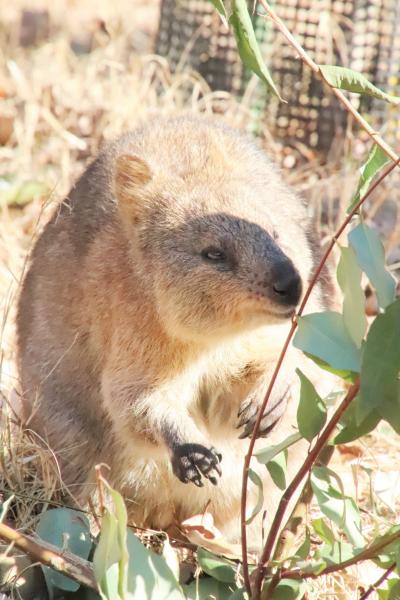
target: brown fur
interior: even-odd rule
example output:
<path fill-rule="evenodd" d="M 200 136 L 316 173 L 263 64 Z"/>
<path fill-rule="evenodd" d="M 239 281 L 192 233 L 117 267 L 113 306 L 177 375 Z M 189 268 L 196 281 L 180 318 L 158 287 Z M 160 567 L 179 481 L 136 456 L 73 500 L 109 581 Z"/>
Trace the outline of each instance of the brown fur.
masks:
<path fill-rule="evenodd" d="M 265 155 L 246 136 L 203 119 L 189 118 L 159 120 L 137 132 L 129 133 L 107 147 L 82 176 L 65 201 L 58 208 L 34 248 L 21 293 L 17 320 L 20 371 L 26 417 L 57 453 L 65 483 L 84 500 L 93 489 L 94 464 L 104 461 L 111 466 L 110 479 L 128 498 L 130 517 L 140 526 L 165 527 L 202 511 L 210 499 L 217 526 L 231 539 L 239 539 L 238 529 L 242 464 L 249 440 L 237 438 L 245 427 L 248 435 L 290 323 L 271 291 L 282 261 L 289 261 L 299 272 L 305 286 L 313 265 L 307 234 L 308 222 L 304 206 L 285 185 Z M 262 425 L 267 432 L 283 414 L 288 396 L 287 387 L 293 379 L 292 364 L 298 359 L 290 353 L 271 399 L 271 408 Z M 296 411 L 291 402 L 285 417 L 268 436 L 272 443 L 291 433 Z M 229 256 L 229 268 L 209 263 L 199 254 L 206 248 L 222 245 Z M 275 507 L 277 494 L 263 466 L 260 471 L 265 481 L 268 509 Z M 178 475 L 194 478 L 202 487 L 180 481 Z M 260 523 L 254 522 L 253 533 L 259 542 Z M 314 308 L 320 306 L 319 291 L 315 291 Z M 197 467 L 186 465 L 194 457 Z M 239 411 L 242 427 L 237 429 Z M 189 446 L 191 455 L 181 449 Z"/>

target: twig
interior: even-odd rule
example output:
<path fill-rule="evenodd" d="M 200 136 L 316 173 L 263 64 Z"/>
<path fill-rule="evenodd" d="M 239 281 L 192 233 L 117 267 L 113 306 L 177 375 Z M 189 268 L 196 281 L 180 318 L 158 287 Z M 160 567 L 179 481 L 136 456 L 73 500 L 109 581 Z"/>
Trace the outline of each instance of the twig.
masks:
<path fill-rule="evenodd" d="M 371 594 L 372 593 L 378 589 L 379 589 L 380 585 L 387 579 L 394 570 L 396 567 L 396 563 L 393 563 L 383 574 L 378 580 L 374 583 L 361 595 L 359 600 L 366 600 Z"/>
<path fill-rule="evenodd" d="M 279 357 L 264 399 L 260 407 L 247 453 L 244 460 L 242 486 L 241 509 L 241 536 L 243 571 L 243 576 L 247 591 L 251 596 L 251 588 L 247 558 L 246 508 L 247 500 L 247 488 L 249 467 L 260 425 L 263 416 L 278 374 L 283 361 L 292 338 L 297 327 L 297 323 L 294 319 Z M 314 287 L 336 242 L 361 206 L 380 184 L 394 169 L 400 162 L 400 157 L 397 162 L 389 165 L 357 203 L 332 238 L 310 282 L 302 302 L 298 311 L 297 316 L 301 316 L 303 312 Z"/>
<path fill-rule="evenodd" d="M 307 509 L 310 504 L 313 494 L 309 477 L 304 486 L 300 496 L 287 522 L 281 531 L 278 539 L 273 557 L 273 561 L 278 561 L 286 558 L 289 554 L 298 535 L 301 526 L 305 521 L 307 513 Z M 327 466 L 334 452 L 334 446 L 326 446 L 322 450 L 316 465 Z"/>
<path fill-rule="evenodd" d="M 351 558 L 341 563 L 330 565 L 318 573 L 312 573 L 300 570 L 289 570 L 280 572 L 280 579 L 313 579 L 339 571 L 355 565 L 366 560 L 370 560 L 377 557 L 382 549 L 400 539 L 400 532 L 397 531 L 383 540 L 370 546 Z M 364 594 L 360 599 L 361 600 L 368 597 L 376 587 L 382 583 L 390 574 L 396 566 L 396 562 L 389 567 L 389 568 L 366 593 L 368 592 L 368 596 Z"/>
<path fill-rule="evenodd" d="M 394 161 L 398 162 L 400 157 L 393 150 L 362 116 L 341 91 L 330 84 L 323 75 L 318 64 L 312 59 L 287 28 L 283 22 L 275 12 L 269 5 L 267 0 L 258 0 L 266 12 L 268 16 L 274 23 L 289 43 L 295 50 L 297 54 L 301 59 L 324 83 L 328 85 L 331 90 L 357 122 L 368 134 L 373 140 L 383 151 L 387 155 Z"/>
<path fill-rule="evenodd" d="M 37 540 L 15 530 L 4 523 L 0 523 L 0 537 L 6 541 L 13 544 L 35 560 L 56 570 L 66 575 L 81 584 L 98 591 L 98 586 L 91 566 L 89 562 L 76 556 L 64 550 L 62 551 L 57 547 L 47 543 L 42 540 Z"/>
<path fill-rule="evenodd" d="M 294 493 L 315 462 L 328 441 L 341 417 L 357 394 L 359 390 L 359 380 L 357 380 L 349 389 L 345 397 L 340 404 L 313 447 L 307 456 L 303 464 L 290 484 L 285 491 L 280 501 L 265 544 L 257 569 L 257 575 L 255 575 L 255 598 L 257 599 L 260 593 L 264 571 L 264 566 L 270 559 L 281 524 L 288 504 Z"/>

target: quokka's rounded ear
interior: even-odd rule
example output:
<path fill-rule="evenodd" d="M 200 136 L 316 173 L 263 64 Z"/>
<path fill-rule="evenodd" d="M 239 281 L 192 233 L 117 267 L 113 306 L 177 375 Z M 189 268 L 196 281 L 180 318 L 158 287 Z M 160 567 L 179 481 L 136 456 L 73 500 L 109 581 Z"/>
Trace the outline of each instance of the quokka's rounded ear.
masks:
<path fill-rule="evenodd" d="M 114 182 L 116 195 L 118 200 L 123 203 L 132 201 L 151 179 L 152 175 L 150 168 L 146 161 L 135 155 L 126 155 L 117 156 L 115 165 Z"/>

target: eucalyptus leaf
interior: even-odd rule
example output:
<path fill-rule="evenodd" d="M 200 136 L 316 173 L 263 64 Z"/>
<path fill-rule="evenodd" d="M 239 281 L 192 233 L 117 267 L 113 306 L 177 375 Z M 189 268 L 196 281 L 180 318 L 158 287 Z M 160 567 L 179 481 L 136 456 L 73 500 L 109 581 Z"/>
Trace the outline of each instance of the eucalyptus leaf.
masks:
<path fill-rule="evenodd" d="M 157 554 L 145 547 L 139 539 L 129 528 L 127 531 L 127 544 L 129 559 L 127 573 L 127 589 L 126 600 L 164 600 L 184 600 L 185 596 L 183 590 L 178 581 L 175 560 L 171 569 L 171 556 L 167 562 L 165 555 Z"/>
<path fill-rule="evenodd" d="M 300 369 L 295 370 L 300 379 L 301 384 L 300 393 L 300 399 L 297 412 L 297 422 L 300 433 L 306 439 L 311 442 L 314 437 L 319 433 L 324 426 L 327 418 L 327 413 L 325 405 L 311 381 L 302 373 Z"/>
<path fill-rule="evenodd" d="M 396 433 L 400 435 L 400 379 L 398 378 L 386 383 L 384 391 L 382 395 L 382 401 L 377 410 L 381 416 L 383 420 L 385 420 Z"/>
<path fill-rule="evenodd" d="M 127 574 L 128 554 L 126 536 L 127 517 L 122 506 L 118 502 L 118 510 L 114 504 L 114 511 L 105 508 L 102 520 L 99 542 L 94 553 L 93 562 L 93 569 L 99 589 L 102 598 L 106 600 L 112 599 L 119 600 L 124 600 L 127 593 L 126 583 L 127 579 Z M 118 493 L 114 491 L 114 497 L 118 500 Z"/>
<path fill-rule="evenodd" d="M 278 454 L 271 460 L 265 465 L 275 485 L 281 490 L 285 490 L 286 486 L 287 460 L 287 448 Z"/>
<path fill-rule="evenodd" d="M 339 564 L 345 561 L 353 558 L 356 554 L 354 547 L 350 544 L 346 542 L 339 541 L 335 541 L 333 545 L 321 545 L 316 552 L 316 557 L 324 561 L 328 565 Z"/>
<path fill-rule="evenodd" d="M 210 599 L 221 600 L 231 600 L 234 598 L 238 600 L 246 600 L 247 596 L 240 590 L 235 590 L 236 586 L 216 580 L 210 577 L 199 577 L 194 581 L 187 585 L 183 586 L 185 597 L 189 600 L 206 600 Z M 234 596 L 232 595 L 239 592 L 239 596 Z"/>
<path fill-rule="evenodd" d="M 361 285 L 362 273 L 357 261 L 354 251 L 351 247 L 340 247 L 341 255 L 337 270 L 337 279 L 343 294 L 343 311 L 342 309 L 344 323 L 351 337 L 358 348 L 360 348 L 367 328 L 367 321 L 365 313 L 365 296 Z"/>
<path fill-rule="evenodd" d="M 296 432 L 290 435 L 286 438 L 280 443 L 275 445 L 268 446 L 255 452 L 254 455 L 261 464 L 266 464 L 274 458 L 278 454 L 283 450 L 290 447 L 292 445 L 297 442 L 302 438 L 301 434 Z"/>
<path fill-rule="evenodd" d="M 315 533 L 321 538 L 321 540 L 327 544 L 332 546 L 336 540 L 333 532 L 331 528 L 327 525 L 326 521 L 322 518 L 314 519 L 311 524 Z"/>
<path fill-rule="evenodd" d="M 218 12 L 224 25 L 228 26 L 227 19 L 227 14 L 226 9 L 222 0 L 210 0 L 210 1 L 216 9 Z"/>
<path fill-rule="evenodd" d="M 245 66 L 257 75 L 267 86 L 269 90 L 281 100 L 282 100 L 263 59 L 256 37 L 251 19 L 249 14 L 247 0 L 231 0 L 231 9 L 232 13 L 229 18 L 229 22 L 233 29 L 240 57 Z"/>
<path fill-rule="evenodd" d="M 203 548 L 198 547 L 197 556 L 198 563 L 204 572 L 220 582 L 227 583 L 235 583 L 237 566 L 236 563 L 226 558 L 214 554 Z"/>
<path fill-rule="evenodd" d="M 364 543 L 364 539 L 361 533 L 361 521 L 358 509 L 353 499 L 344 495 L 343 491 L 343 487 L 337 474 L 326 467 L 313 467 L 311 474 L 311 486 L 319 506 L 323 514 L 343 529 L 348 538 L 355 547 L 361 547 Z M 332 478 L 335 479 L 341 489 L 339 491 L 332 483 Z"/>
<path fill-rule="evenodd" d="M 310 553 L 311 545 L 310 532 L 307 526 L 306 531 L 305 538 L 301 544 L 298 548 L 295 553 L 295 557 L 296 561 L 301 560 L 305 561 L 308 557 Z"/>
<path fill-rule="evenodd" d="M 319 65 L 320 70 L 324 78 L 332 87 L 364 95 L 372 96 L 385 101 L 395 104 L 400 104 L 400 98 L 395 96 L 390 95 L 384 92 L 371 83 L 364 75 L 348 68 L 329 65 Z"/>
<path fill-rule="evenodd" d="M 348 443 L 368 434 L 375 429 L 381 419 L 381 417 L 377 411 L 373 409 L 369 411 L 368 415 L 359 423 L 357 421 L 357 415 L 359 399 L 358 395 L 352 402 L 345 412 L 340 422 L 341 429 L 332 442 L 336 445 Z"/>
<path fill-rule="evenodd" d="M 341 314 L 331 311 L 327 311 L 319 313 L 313 313 L 302 317 L 298 317 L 298 328 L 293 341 L 293 345 L 309 355 L 314 356 L 326 362 L 335 369 L 359 372 L 360 368 L 361 354 L 348 332 Z"/>
<path fill-rule="evenodd" d="M 245 588 L 239 588 L 241 589 L 237 589 L 230 597 L 229 595 L 229 600 L 249 600 L 249 597 Z"/>
<path fill-rule="evenodd" d="M 355 252 L 359 266 L 365 272 L 376 291 L 379 307 L 384 308 L 390 304 L 395 300 L 395 292 L 396 284 L 394 279 L 390 273 L 385 269 L 385 259 L 383 246 L 377 234 L 368 226 L 362 223 L 354 228 L 348 235 L 348 239 L 351 246 Z"/>
<path fill-rule="evenodd" d="M 36 532 L 40 538 L 53 545 L 66 550 L 86 560 L 92 547 L 92 542 L 90 534 L 89 522 L 86 516 L 80 511 L 67 508 L 55 508 L 42 513 L 37 527 Z M 48 567 L 44 566 L 42 568 L 51 597 L 58 590 L 75 592 L 81 587 L 79 583 L 60 573 Z"/>
<path fill-rule="evenodd" d="M 399 600 L 400 596 L 400 579 L 392 580 L 389 584 L 389 591 L 388 600 Z"/>
<path fill-rule="evenodd" d="M 311 354 L 304 352 L 304 354 L 314 362 L 322 369 L 350 383 L 354 383 L 358 377 L 358 373 L 353 371 L 340 369 L 336 369 L 331 366 L 325 361 L 322 360 Z"/>
<path fill-rule="evenodd" d="M 282 579 L 273 591 L 272 596 L 271 595 L 272 600 L 301 600 L 304 596 L 307 590 L 307 586 L 305 581 L 298 579 Z"/>
<path fill-rule="evenodd" d="M 246 522 L 247 525 L 251 523 L 263 507 L 264 498 L 263 493 L 263 484 L 261 479 L 257 473 L 253 469 L 249 468 L 249 473 L 248 471 L 249 478 L 257 487 L 258 495 L 257 499 L 256 504 Z"/>
<path fill-rule="evenodd" d="M 377 144 L 374 143 L 365 163 L 360 169 L 360 178 L 356 192 L 347 210 L 347 214 L 351 212 L 361 199 L 367 192 L 372 182 L 375 177 L 391 159 L 389 158 Z"/>
<path fill-rule="evenodd" d="M 366 339 L 363 355 L 361 370 L 360 398 L 357 404 L 356 422 L 359 426 L 372 412 L 384 418 L 396 429 L 397 422 L 400 426 L 400 383 L 399 379 L 400 365 L 400 298 L 387 307 L 384 313 L 377 316 L 371 326 Z"/>

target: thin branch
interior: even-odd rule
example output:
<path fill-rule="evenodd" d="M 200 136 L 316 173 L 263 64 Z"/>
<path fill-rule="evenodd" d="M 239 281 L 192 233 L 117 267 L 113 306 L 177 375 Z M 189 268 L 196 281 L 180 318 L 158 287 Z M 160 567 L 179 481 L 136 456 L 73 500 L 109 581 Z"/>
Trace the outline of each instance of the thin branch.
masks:
<path fill-rule="evenodd" d="M 258 0 L 266 12 L 268 16 L 274 23 L 286 39 L 291 46 L 295 49 L 296 53 L 301 59 L 324 83 L 328 85 L 331 90 L 338 99 L 357 122 L 368 134 L 373 140 L 383 151 L 386 155 L 390 157 L 393 161 L 398 162 L 400 157 L 395 152 L 362 116 L 352 104 L 340 90 L 332 86 L 324 77 L 318 65 L 303 48 L 287 28 L 286 26 L 276 13 L 269 5 L 267 0 Z"/>
<path fill-rule="evenodd" d="M 89 562 L 57 547 L 47 543 L 42 540 L 34 539 L 20 532 L 18 532 L 4 523 L 0 523 L 0 537 L 6 541 L 13 544 L 35 560 L 56 570 L 75 580 L 79 583 L 98 591 L 98 586 L 91 566 Z"/>
<path fill-rule="evenodd" d="M 345 397 L 340 404 L 332 417 L 320 435 L 315 444 L 307 456 L 303 464 L 294 478 L 285 491 L 280 501 L 264 547 L 257 569 L 257 575 L 255 575 L 255 598 L 259 598 L 264 572 L 264 566 L 270 559 L 286 509 L 293 495 L 303 479 L 308 473 L 327 443 L 342 416 L 359 391 L 359 380 L 357 380 L 349 389 Z"/>
<path fill-rule="evenodd" d="M 279 561 L 288 556 L 298 536 L 301 527 L 306 519 L 307 513 L 313 494 L 310 479 L 308 478 L 304 486 L 300 496 L 287 522 L 281 531 L 275 549 L 273 557 L 273 561 Z M 327 466 L 334 453 L 334 446 L 325 446 L 321 452 L 319 459 L 315 462 L 319 466 Z"/>
<path fill-rule="evenodd" d="M 385 539 L 370 546 L 351 558 L 341 563 L 330 565 L 318 573 L 312 573 L 300 570 L 289 570 L 280 572 L 280 579 L 313 579 L 345 569 L 364 561 L 376 558 L 384 548 L 400 539 L 400 533 L 399 531 L 389 536 Z M 367 592 L 359 599 L 362 600 L 368 597 L 390 574 L 396 566 L 395 562 L 387 570 Z"/>
<path fill-rule="evenodd" d="M 396 567 L 396 563 L 393 563 L 374 584 L 373 584 L 361 595 L 359 600 L 366 600 L 372 593 L 378 589 L 381 585 L 390 575 L 394 570 Z"/>
<path fill-rule="evenodd" d="M 263 416 L 278 374 L 286 354 L 288 348 L 297 326 L 296 320 L 294 320 L 291 327 L 279 357 L 264 399 L 260 407 L 247 453 L 244 460 L 242 486 L 241 509 L 241 540 L 242 550 L 243 572 L 244 580 L 247 591 L 251 596 L 251 588 L 247 557 L 246 507 L 247 501 L 247 488 L 249 467 L 260 425 Z M 397 162 L 389 165 L 370 187 L 368 191 L 362 196 L 332 238 L 323 256 L 312 277 L 302 302 L 298 311 L 297 316 L 301 316 L 304 310 L 313 289 L 336 242 L 348 225 L 353 217 L 359 210 L 362 205 L 380 184 L 395 168 L 400 162 L 400 157 Z"/>

